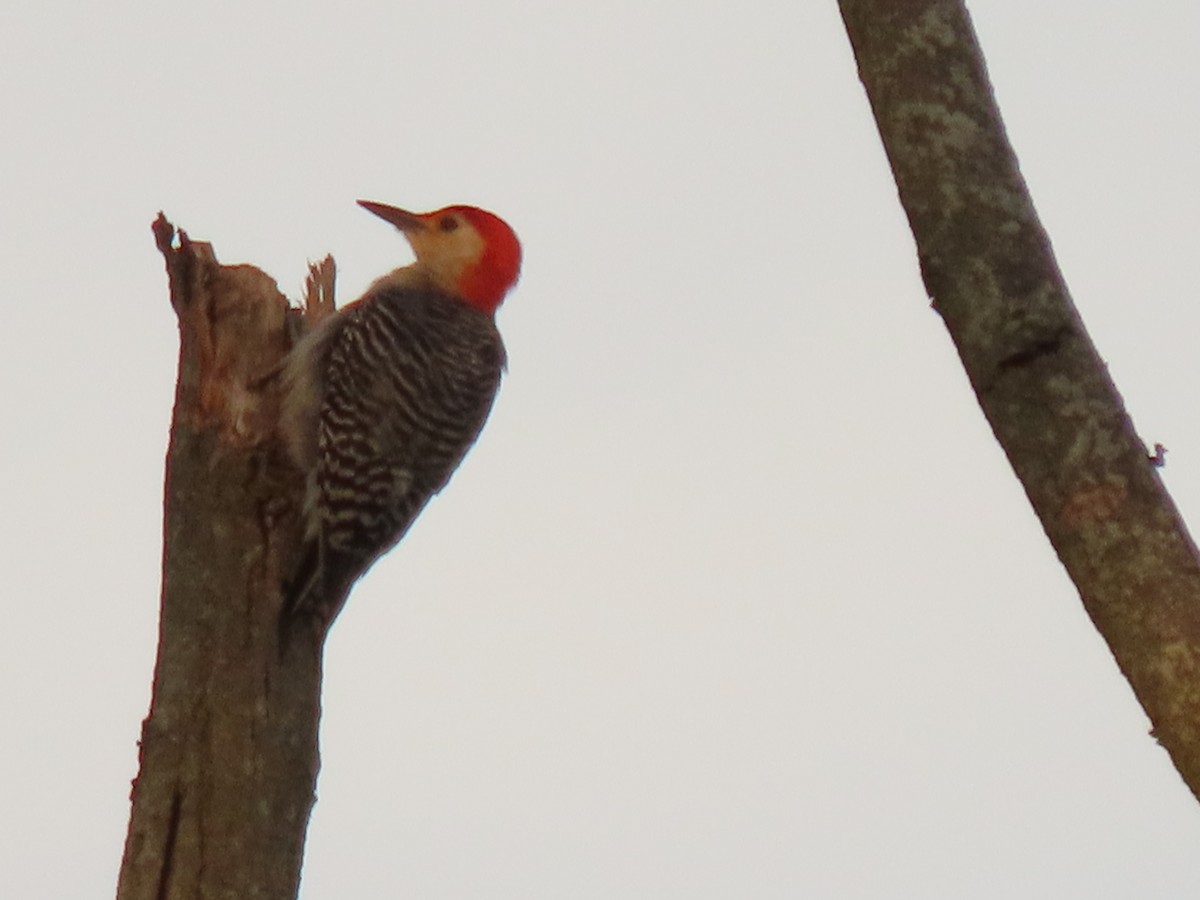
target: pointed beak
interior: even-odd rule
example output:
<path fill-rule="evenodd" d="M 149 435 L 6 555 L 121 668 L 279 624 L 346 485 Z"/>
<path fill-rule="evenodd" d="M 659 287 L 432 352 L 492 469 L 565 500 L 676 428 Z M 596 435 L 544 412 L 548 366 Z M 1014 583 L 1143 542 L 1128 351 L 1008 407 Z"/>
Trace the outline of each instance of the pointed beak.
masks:
<path fill-rule="evenodd" d="M 406 234 L 423 230 L 427 227 L 426 222 L 421 216 L 399 208 L 388 205 L 366 200 L 357 200 L 360 206 L 390 223 Z"/>

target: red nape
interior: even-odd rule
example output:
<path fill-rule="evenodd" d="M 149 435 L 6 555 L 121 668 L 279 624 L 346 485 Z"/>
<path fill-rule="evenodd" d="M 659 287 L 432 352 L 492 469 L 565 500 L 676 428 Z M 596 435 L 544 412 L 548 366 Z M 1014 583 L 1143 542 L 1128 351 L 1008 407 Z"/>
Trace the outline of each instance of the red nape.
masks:
<path fill-rule="evenodd" d="M 521 246 L 515 234 L 508 224 L 494 214 L 472 206 L 457 206 L 449 208 L 467 219 L 484 240 L 485 250 L 479 262 L 465 272 L 458 286 L 465 299 L 486 312 L 494 312 L 519 277 L 522 258 Z"/>

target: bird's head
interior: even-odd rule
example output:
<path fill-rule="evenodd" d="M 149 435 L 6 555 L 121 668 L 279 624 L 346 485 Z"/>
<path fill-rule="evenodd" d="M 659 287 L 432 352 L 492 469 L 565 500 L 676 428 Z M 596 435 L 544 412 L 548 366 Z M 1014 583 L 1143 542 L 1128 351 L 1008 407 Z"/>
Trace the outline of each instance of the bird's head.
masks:
<path fill-rule="evenodd" d="M 459 205 L 446 207 L 429 213 L 413 213 L 386 204 L 359 200 L 359 205 L 392 224 L 402 232 L 412 247 L 416 258 L 416 267 L 438 288 L 487 313 L 494 312 L 518 278 L 521 264 L 521 247 L 516 235 L 503 220 L 491 213 L 475 207 Z"/>

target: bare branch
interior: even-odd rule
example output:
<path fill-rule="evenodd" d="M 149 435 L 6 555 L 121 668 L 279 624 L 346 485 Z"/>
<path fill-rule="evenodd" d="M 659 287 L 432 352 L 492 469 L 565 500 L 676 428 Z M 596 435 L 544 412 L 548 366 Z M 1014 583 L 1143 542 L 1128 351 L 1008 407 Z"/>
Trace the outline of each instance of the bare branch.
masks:
<path fill-rule="evenodd" d="M 1087 609 L 1154 725 L 1154 733 L 1195 795 L 1200 796 L 1200 576 L 1195 546 L 1163 486 L 1072 303 L 1006 137 L 969 18 L 961 0 L 840 0 L 841 13 L 914 236 L 924 282 L 954 341 L 981 406 Z"/>

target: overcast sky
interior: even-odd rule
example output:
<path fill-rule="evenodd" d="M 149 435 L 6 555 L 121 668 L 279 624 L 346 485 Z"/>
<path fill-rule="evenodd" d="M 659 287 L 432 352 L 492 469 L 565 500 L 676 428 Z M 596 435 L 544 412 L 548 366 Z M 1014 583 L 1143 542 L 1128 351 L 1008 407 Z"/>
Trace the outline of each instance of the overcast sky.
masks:
<path fill-rule="evenodd" d="M 311 825 L 302 896 L 623 900 L 674 898 L 1191 898 L 1200 895 L 1200 809 L 1175 772 L 1057 562 L 977 407 L 944 329 L 923 292 L 909 235 L 833 0 L 614 2 L 51 3 L 0 6 L 0 240 L 5 326 L 0 331 L 3 605 L 0 647 L 0 894 L 26 900 L 112 896 L 154 659 L 159 582 L 162 471 L 178 347 L 162 263 L 148 228 L 159 209 L 228 262 L 255 262 L 297 296 L 308 259 L 336 255 L 343 301 L 410 256 L 400 235 L 353 204 L 359 196 L 421 210 L 467 201 L 502 213 L 525 241 L 525 275 L 499 315 L 511 366 L 490 425 L 450 487 L 355 591 L 328 644 L 319 797 Z M 1190 0 L 976 0 L 971 6 L 1012 140 L 1076 300 L 1145 440 L 1171 449 L 1163 476 L 1188 517 L 1200 516 L 1199 325 L 1195 281 L 1199 6 Z"/>

